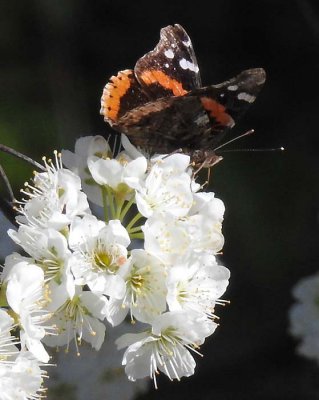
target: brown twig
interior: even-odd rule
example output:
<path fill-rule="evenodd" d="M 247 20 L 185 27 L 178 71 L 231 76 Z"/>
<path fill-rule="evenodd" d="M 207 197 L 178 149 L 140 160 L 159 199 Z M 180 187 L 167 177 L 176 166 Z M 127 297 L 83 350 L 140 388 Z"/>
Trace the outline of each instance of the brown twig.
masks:
<path fill-rule="evenodd" d="M 17 225 L 15 217 L 16 217 L 16 213 L 13 208 L 15 197 L 9 180 L 3 168 L 0 163 L 0 177 L 4 183 L 7 193 L 9 200 L 5 198 L 0 196 L 0 209 L 6 217 L 12 224 Z M 29 157 L 5 145 L 0 144 L 0 151 L 7 153 L 13 156 L 23 160 L 27 162 L 37 168 L 43 171 L 45 170 L 44 166 L 33 160 Z"/>
<path fill-rule="evenodd" d="M 0 196 L 0 209 L 5 216 L 13 225 L 18 226 L 17 222 L 16 221 L 16 213 L 13 208 L 13 204 L 6 200 Z"/>
<path fill-rule="evenodd" d="M 14 156 L 25 161 L 29 163 L 37 168 L 42 169 L 40 170 L 45 171 L 45 167 L 39 163 L 35 161 L 29 157 L 5 145 L 1 144 L 0 145 L 0 151 L 2 151 L 9 154 Z"/>

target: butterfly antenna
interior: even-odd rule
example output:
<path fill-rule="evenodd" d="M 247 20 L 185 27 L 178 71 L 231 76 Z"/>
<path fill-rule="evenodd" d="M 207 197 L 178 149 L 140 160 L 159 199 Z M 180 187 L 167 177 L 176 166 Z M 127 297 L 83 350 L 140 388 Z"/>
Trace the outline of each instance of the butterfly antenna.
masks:
<path fill-rule="evenodd" d="M 238 140 L 242 138 L 250 135 L 254 133 L 255 132 L 254 129 L 251 129 L 246 132 L 226 142 L 222 144 L 213 150 L 215 151 L 220 149 L 233 142 Z"/>
<path fill-rule="evenodd" d="M 223 150 L 222 153 L 228 152 L 267 152 L 280 151 L 284 151 L 285 149 L 284 147 L 281 147 L 277 148 L 265 148 L 257 149 L 253 148 L 247 149 L 235 149 Z"/>
<path fill-rule="evenodd" d="M 204 187 L 209 185 L 211 174 L 211 168 L 207 168 L 207 179 L 203 186 Z"/>

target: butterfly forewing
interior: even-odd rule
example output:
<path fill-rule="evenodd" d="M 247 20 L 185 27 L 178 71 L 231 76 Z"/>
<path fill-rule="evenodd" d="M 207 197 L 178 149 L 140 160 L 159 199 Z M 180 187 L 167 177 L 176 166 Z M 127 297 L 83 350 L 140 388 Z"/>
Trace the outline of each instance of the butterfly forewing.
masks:
<path fill-rule="evenodd" d="M 134 70 L 136 76 L 141 85 L 154 99 L 167 96 L 180 96 L 184 95 L 189 91 L 201 87 L 201 82 L 199 70 L 196 58 L 190 38 L 182 27 L 177 25 L 162 28 L 160 34 L 160 40 L 154 50 L 150 51 L 137 61 Z"/>

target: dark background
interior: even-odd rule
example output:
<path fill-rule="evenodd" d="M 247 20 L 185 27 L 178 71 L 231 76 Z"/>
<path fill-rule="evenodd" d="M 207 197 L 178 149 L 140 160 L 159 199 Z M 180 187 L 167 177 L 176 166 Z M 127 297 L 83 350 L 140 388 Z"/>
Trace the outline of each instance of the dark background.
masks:
<path fill-rule="evenodd" d="M 226 242 L 222 262 L 233 272 L 226 296 L 232 303 L 220 311 L 221 326 L 202 348 L 204 359 L 199 358 L 195 376 L 171 384 L 166 377 L 159 378 L 159 391 L 152 390 L 139 399 L 212 399 L 216 400 L 241 399 L 267 400 L 274 399 L 319 400 L 319 369 L 316 364 L 295 355 L 295 342 L 288 334 L 288 310 L 292 303 L 291 288 L 302 277 L 319 270 L 319 238 L 318 215 L 319 195 L 318 174 L 319 170 L 318 147 L 319 6 L 317 0 L 273 1 L 220 0 L 208 1 L 90 1 L 78 0 L 56 1 L 43 0 L 13 1 L 1 0 L 0 5 L 0 141 L 39 160 L 43 154 L 51 154 L 53 149 L 72 148 L 77 137 L 89 134 L 106 134 L 109 130 L 99 114 L 101 91 L 108 78 L 119 70 L 133 67 L 137 59 L 155 46 L 158 40 L 160 27 L 179 22 L 187 30 L 193 41 L 204 84 L 218 83 L 235 75 L 245 68 L 264 67 L 267 72 L 267 83 L 257 100 L 229 137 L 255 127 L 256 134 L 235 144 L 232 148 L 264 148 L 285 146 L 285 152 L 267 152 L 225 153 L 224 161 L 214 168 L 211 189 L 225 202 L 226 212 L 223 230 Z M 0 159 L 16 189 L 28 178 L 30 170 L 21 162 L 0 154 Z"/>

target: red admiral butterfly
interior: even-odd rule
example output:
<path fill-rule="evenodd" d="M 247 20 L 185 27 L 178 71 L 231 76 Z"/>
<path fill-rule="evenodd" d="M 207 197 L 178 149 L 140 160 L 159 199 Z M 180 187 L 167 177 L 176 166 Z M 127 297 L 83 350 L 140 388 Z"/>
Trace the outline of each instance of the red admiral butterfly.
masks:
<path fill-rule="evenodd" d="M 133 144 L 153 152 L 162 153 L 173 152 L 180 148 L 186 153 L 191 155 L 192 161 L 197 165 L 210 167 L 222 158 L 215 154 L 213 149 L 227 130 L 234 126 L 235 122 L 254 100 L 265 82 L 265 71 L 261 68 L 256 68 L 243 71 L 237 76 L 220 84 L 202 87 L 198 65 L 190 38 L 182 27 L 178 24 L 161 29 L 159 42 L 155 48 L 137 61 L 134 70 L 128 70 L 120 71 L 116 76 L 112 76 L 104 88 L 101 103 L 101 113 L 106 121 L 116 130 L 127 135 Z"/>

